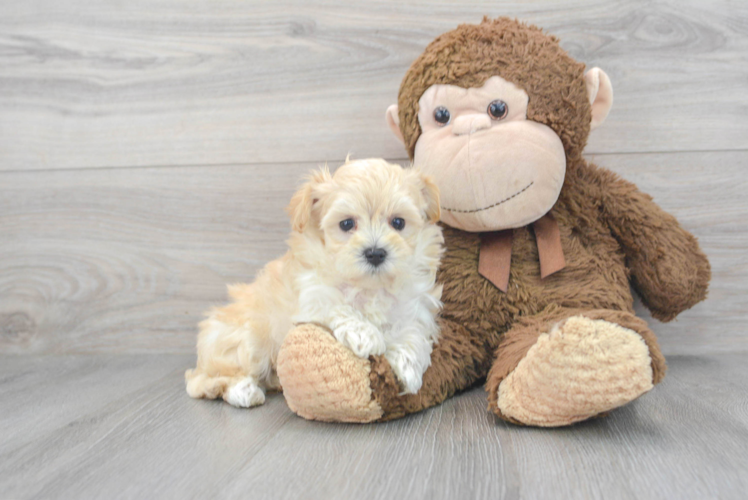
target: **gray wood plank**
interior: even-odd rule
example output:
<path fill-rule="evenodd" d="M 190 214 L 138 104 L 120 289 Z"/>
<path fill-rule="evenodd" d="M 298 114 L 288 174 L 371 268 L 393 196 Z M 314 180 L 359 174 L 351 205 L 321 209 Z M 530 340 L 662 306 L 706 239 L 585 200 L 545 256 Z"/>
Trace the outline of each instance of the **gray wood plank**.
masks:
<path fill-rule="evenodd" d="M 15 170 L 90 167 L 216 164 L 339 160 L 349 152 L 357 156 L 402 157 L 403 151 L 384 124 L 384 109 L 396 99 L 399 83 L 411 62 L 435 36 L 463 22 L 478 22 L 484 14 L 515 16 L 538 24 L 562 38 L 563 44 L 578 60 L 605 68 L 614 83 L 616 103 L 606 125 L 594 133 L 587 151 L 608 153 L 692 150 L 748 149 L 748 3 L 728 0 L 615 1 L 585 0 L 502 2 L 399 2 L 333 1 L 308 3 L 301 0 L 242 2 L 199 0 L 68 1 L 35 0 L 0 4 L 0 170 Z"/>
<path fill-rule="evenodd" d="M 165 352 L 193 353 L 196 324 L 206 309 L 225 300 L 225 283 L 251 280 L 261 265 L 283 253 L 289 228 L 283 208 L 303 174 L 316 166 L 312 163 L 266 165 L 119 169 L 0 173 L 0 339 L 0 351 L 63 353 L 100 352 L 140 353 Z M 600 155 L 591 158 L 636 182 L 699 237 L 712 262 L 714 275 L 709 299 L 670 324 L 651 323 L 667 354 L 748 350 L 744 326 L 748 315 L 748 205 L 744 194 L 748 189 L 748 152 L 705 153 Z"/>
<path fill-rule="evenodd" d="M 48 412 L 50 422 L 42 427 L 3 426 L 0 459 L 0 490 L 5 498 L 232 498 L 446 498 L 552 498 L 661 499 L 743 498 L 748 482 L 748 405 L 746 354 L 673 356 L 668 377 L 652 393 L 604 418 L 567 428 L 551 430 L 516 427 L 498 420 L 486 411 L 485 392 L 479 387 L 426 412 L 386 424 L 363 425 L 323 424 L 298 419 L 288 410 L 281 395 L 269 396 L 266 406 L 242 411 L 222 403 L 190 400 L 183 391 L 182 369 L 192 363 L 191 355 L 0 357 L 0 392 L 3 396 L 3 413 L 9 407 L 33 420 Z M 40 383 L 56 372 L 55 384 L 78 414 L 58 412 L 59 399 L 45 397 L 50 391 Z M 133 387 L 110 389 L 104 384 L 89 387 L 80 376 L 84 371 L 103 381 L 133 377 Z M 142 367 L 160 363 L 164 368 L 140 375 Z M 37 375 L 12 378 L 30 366 Z"/>
<path fill-rule="evenodd" d="M 0 398 L 4 403 L 0 406 L 0 428 L 4 429 L 3 438 L 0 442 L 0 456 L 28 442 L 30 436 L 47 434 L 65 426 L 75 427 L 92 412 L 103 412 L 106 406 L 140 390 L 151 386 L 153 381 L 182 370 L 193 360 L 191 355 L 175 356 L 144 355 L 134 356 L 105 354 L 94 356 L 58 357 L 3 356 L 0 371 Z"/>
<path fill-rule="evenodd" d="M 97 497 L 142 498 L 145 493 L 150 498 L 173 498 L 176 490 L 180 497 L 208 497 L 235 468 L 264 445 L 293 415 L 280 396 L 271 399 L 261 413 L 244 412 L 219 402 L 196 401 L 189 398 L 184 391 L 183 371 L 194 363 L 193 356 L 162 356 L 120 357 L 139 365 L 162 365 L 161 373 L 133 373 L 136 383 L 148 378 L 148 384 L 123 387 L 113 379 L 123 374 L 103 364 L 94 372 L 101 380 L 110 382 L 111 386 L 101 385 L 87 398 L 81 398 L 74 388 L 67 393 L 68 400 L 81 407 L 81 416 L 71 421 L 62 418 L 55 429 L 30 430 L 22 436 L 23 444 L 0 454 L 0 490 L 5 498 L 92 498 Z M 28 418 L 52 405 L 50 400 L 39 398 L 36 405 L 39 385 L 25 385 L 26 391 L 6 398 L 7 404 L 20 405 Z M 44 357 L 52 365 L 78 363 L 89 369 L 90 357 Z M 72 384 L 63 370 L 55 381 L 55 387 L 63 390 L 66 383 Z"/>
<path fill-rule="evenodd" d="M 0 256 L 0 349 L 66 352 L 193 351 L 195 324 L 207 308 L 224 300 L 226 283 L 250 279 L 263 264 L 283 253 L 289 225 L 283 210 L 300 176 L 314 166 L 309 165 L 266 165 L 246 167 L 166 168 L 6 174 L 0 182 L 0 231 L 3 235 Z"/>

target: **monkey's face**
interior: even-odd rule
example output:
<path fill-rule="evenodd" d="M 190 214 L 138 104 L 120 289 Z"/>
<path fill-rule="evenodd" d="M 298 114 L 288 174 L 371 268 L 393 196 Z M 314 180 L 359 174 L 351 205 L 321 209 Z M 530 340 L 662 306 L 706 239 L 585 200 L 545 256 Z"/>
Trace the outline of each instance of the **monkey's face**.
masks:
<path fill-rule="evenodd" d="M 550 127 L 527 119 L 528 94 L 497 75 L 488 79 L 482 87 L 466 89 L 451 85 L 434 84 L 420 97 L 418 119 L 422 132 L 415 146 L 414 165 L 436 181 L 441 193 L 442 220 L 448 225 L 472 232 L 499 230 L 524 226 L 540 218 L 550 210 L 558 198 L 566 173 L 566 157 L 562 141 Z"/>

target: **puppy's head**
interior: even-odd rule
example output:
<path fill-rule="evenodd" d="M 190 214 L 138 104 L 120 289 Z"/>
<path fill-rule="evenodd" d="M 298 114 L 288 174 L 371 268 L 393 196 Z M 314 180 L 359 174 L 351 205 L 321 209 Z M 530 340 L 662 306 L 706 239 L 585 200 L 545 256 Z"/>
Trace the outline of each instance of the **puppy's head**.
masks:
<path fill-rule="evenodd" d="M 325 169 L 313 173 L 309 181 L 294 196 L 288 208 L 294 230 L 320 243 L 327 257 L 320 264 L 329 266 L 329 274 L 334 274 L 345 281 L 363 287 L 375 287 L 395 281 L 399 277 L 410 276 L 415 272 L 435 271 L 441 250 L 441 232 L 435 224 L 440 215 L 438 190 L 434 182 L 416 169 L 408 169 L 377 159 L 347 161 L 332 175 Z"/>

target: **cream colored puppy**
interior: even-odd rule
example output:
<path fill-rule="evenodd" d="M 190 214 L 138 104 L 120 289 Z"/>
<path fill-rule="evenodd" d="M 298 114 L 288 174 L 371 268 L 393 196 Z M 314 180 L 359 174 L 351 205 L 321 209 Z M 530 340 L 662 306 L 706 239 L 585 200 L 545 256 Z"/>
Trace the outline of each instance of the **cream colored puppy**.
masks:
<path fill-rule="evenodd" d="M 339 341 L 361 357 L 383 354 L 391 365 L 405 393 L 417 393 L 422 383 L 422 375 L 430 364 L 431 349 L 439 336 L 435 316 L 440 307 L 441 287 L 436 285 L 435 278 L 443 246 L 441 228 L 435 224 L 440 215 L 438 191 L 435 184 L 417 170 L 405 169 L 378 159 L 345 162 L 332 177 L 326 168 L 313 174 L 310 180 L 293 197 L 288 208 L 293 227 L 287 254 L 264 267 L 254 283 L 229 286 L 231 304 L 213 310 L 200 326 L 197 367 L 186 372 L 187 393 L 194 398 L 216 398 L 220 396 L 233 406 L 248 407 L 263 404 L 266 390 L 280 388 L 275 369 L 278 350 L 293 324 L 311 322 L 328 327 Z"/>

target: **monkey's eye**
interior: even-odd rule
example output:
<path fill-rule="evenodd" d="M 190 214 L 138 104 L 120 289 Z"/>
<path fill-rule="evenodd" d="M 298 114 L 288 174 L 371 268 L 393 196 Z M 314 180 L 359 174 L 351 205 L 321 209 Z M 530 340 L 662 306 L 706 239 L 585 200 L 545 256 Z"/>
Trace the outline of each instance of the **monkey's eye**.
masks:
<path fill-rule="evenodd" d="M 342 231 L 347 232 L 351 230 L 355 227 L 355 223 L 354 219 L 350 218 L 344 220 L 339 223 L 339 227 L 340 227 Z"/>
<path fill-rule="evenodd" d="M 451 117 L 448 109 L 442 106 L 438 106 L 434 111 L 434 117 L 435 121 L 441 125 L 445 125 L 445 124 L 449 123 Z"/>
<path fill-rule="evenodd" d="M 488 105 L 487 112 L 493 120 L 500 120 L 506 117 L 508 113 L 508 105 L 504 101 L 500 100 L 494 100 Z"/>
<path fill-rule="evenodd" d="M 400 231 L 401 230 L 405 227 L 405 220 L 401 218 L 397 217 L 392 219 L 390 223 L 392 227 L 396 230 Z"/>

